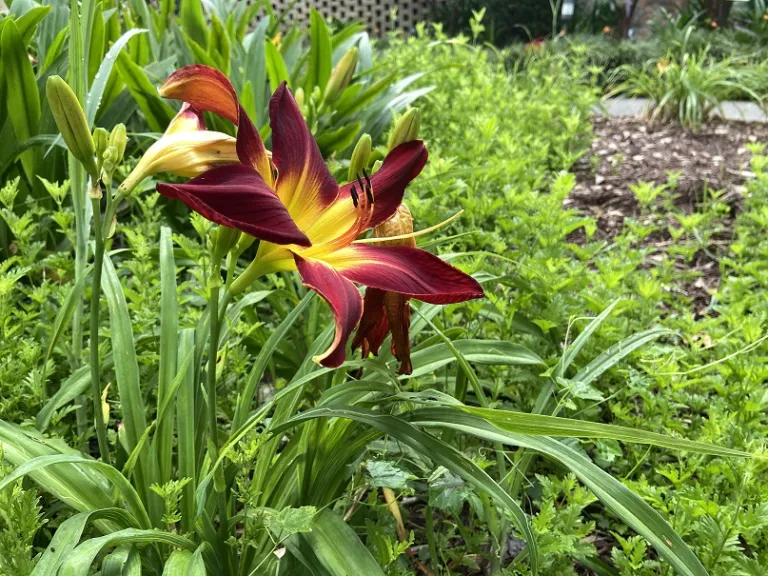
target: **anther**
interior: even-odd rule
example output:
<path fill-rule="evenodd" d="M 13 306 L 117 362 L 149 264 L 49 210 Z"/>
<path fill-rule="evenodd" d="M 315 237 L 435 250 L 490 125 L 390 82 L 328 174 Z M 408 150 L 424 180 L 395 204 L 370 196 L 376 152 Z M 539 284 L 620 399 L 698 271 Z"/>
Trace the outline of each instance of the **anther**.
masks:
<path fill-rule="evenodd" d="M 372 186 L 368 175 L 364 168 L 363 173 L 365 181 L 365 187 L 363 188 L 366 194 L 366 196 L 370 205 L 374 205 L 374 197 L 372 191 Z"/>
<path fill-rule="evenodd" d="M 363 190 L 364 192 L 366 188 L 359 174 L 357 174 L 357 182 L 360 187 L 361 193 Z"/>
<path fill-rule="evenodd" d="M 359 196 L 354 184 L 351 185 L 350 192 L 354 207 L 357 208 L 359 203 Z"/>

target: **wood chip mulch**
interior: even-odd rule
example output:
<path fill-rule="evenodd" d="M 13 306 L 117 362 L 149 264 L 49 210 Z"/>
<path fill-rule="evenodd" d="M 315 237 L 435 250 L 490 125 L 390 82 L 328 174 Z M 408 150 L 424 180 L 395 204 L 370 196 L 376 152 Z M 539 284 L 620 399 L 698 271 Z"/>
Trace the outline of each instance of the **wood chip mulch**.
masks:
<path fill-rule="evenodd" d="M 730 205 L 730 213 L 721 219 L 707 249 L 699 251 L 692 261 L 675 263 L 685 272 L 695 271 L 696 280 L 686 282 L 677 287 L 691 297 L 697 312 L 703 313 L 711 300 L 711 292 L 719 285 L 719 268 L 717 254 L 728 248 L 734 216 L 740 209 L 746 188 L 745 183 L 754 176 L 750 171 L 751 153 L 746 146 L 751 143 L 768 142 L 768 125 L 736 123 L 711 124 L 693 133 L 677 125 L 648 123 L 645 119 L 595 117 L 591 150 L 573 167 L 577 183 L 564 203 L 564 207 L 577 210 L 595 218 L 598 225 L 597 238 L 611 242 L 624 228 L 626 219 L 631 218 L 642 224 L 655 224 L 659 228 L 641 243 L 648 249 L 647 268 L 665 256 L 666 250 L 673 241 L 667 227 L 677 225 L 674 217 L 660 208 L 644 214 L 629 185 L 644 181 L 660 185 L 669 181 L 671 173 L 677 182 L 672 195 L 675 205 L 686 215 L 698 210 L 707 191 L 723 191 L 720 199 Z M 574 235 L 573 241 L 579 243 L 585 241 L 583 233 Z"/>

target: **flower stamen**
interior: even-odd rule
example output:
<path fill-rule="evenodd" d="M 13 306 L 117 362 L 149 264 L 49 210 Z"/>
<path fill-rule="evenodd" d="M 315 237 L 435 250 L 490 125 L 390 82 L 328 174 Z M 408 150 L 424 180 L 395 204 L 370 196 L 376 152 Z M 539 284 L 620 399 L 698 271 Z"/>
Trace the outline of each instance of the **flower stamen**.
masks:
<path fill-rule="evenodd" d="M 353 244 L 372 244 L 412 238 L 427 234 L 440 229 L 459 217 L 463 213 L 463 209 L 452 216 L 441 222 L 435 225 L 422 230 L 416 231 L 411 233 L 393 236 L 376 237 L 354 240 Z"/>

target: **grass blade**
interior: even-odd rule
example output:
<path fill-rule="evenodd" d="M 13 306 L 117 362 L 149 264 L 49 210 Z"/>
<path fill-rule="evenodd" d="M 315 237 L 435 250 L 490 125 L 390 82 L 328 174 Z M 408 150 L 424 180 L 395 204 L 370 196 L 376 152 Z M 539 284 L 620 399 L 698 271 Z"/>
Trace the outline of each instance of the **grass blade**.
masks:
<path fill-rule="evenodd" d="M 170 228 L 162 226 L 160 237 L 159 260 L 161 284 L 160 323 L 160 354 L 158 384 L 158 407 L 163 405 L 169 395 L 177 371 L 178 325 L 178 303 L 175 262 L 173 252 L 173 244 Z M 156 447 L 160 483 L 163 484 L 171 479 L 174 417 L 172 411 L 158 425 Z"/>

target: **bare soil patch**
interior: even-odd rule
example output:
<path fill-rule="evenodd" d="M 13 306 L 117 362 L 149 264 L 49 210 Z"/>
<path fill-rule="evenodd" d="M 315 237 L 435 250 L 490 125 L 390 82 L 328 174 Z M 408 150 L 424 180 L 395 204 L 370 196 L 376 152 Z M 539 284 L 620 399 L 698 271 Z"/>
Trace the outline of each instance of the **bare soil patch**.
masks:
<path fill-rule="evenodd" d="M 645 119 L 594 117 L 594 137 L 591 149 L 574 167 L 576 185 L 564 203 L 566 208 L 574 208 L 596 219 L 598 225 L 597 238 L 610 241 L 623 231 L 628 217 L 644 225 L 652 224 L 658 226 L 655 231 L 639 243 L 650 249 L 647 261 L 648 268 L 664 256 L 673 241 L 668 228 L 677 225 L 675 218 L 660 202 L 653 210 L 644 212 L 630 186 L 641 181 L 662 185 L 672 178 L 677 182 L 671 194 L 676 209 L 686 215 L 699 211 L 711 191 L 723 191 L 720 200 L 728 204 L 730 211 L 717 220 L 716 232 L 709 240 L 709 245 L 689 261 L 674 260 L 683 273 L 695 272 L 695 280 L 682 282 L 677 288 L 693 299 L 696 311 L 702 313 L 709 305 L 711 293 L 719 284 L 718 254 L 727 248 L 731 235 L 733 218 L 740 208 L 746 188 L 745 182 L 753 176 L 749 170 L 751 154 L 746 145 L 751 143 L 768 142 L 768 126 L 763 124 L 722 123 L 706 126 L 693 133 L 677 125 L 648 123 Z M 584 241 L 583 232 L 571 240 L 578 242 Z"/>

